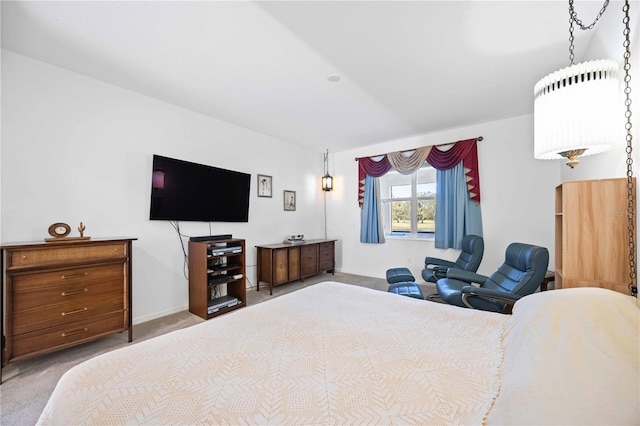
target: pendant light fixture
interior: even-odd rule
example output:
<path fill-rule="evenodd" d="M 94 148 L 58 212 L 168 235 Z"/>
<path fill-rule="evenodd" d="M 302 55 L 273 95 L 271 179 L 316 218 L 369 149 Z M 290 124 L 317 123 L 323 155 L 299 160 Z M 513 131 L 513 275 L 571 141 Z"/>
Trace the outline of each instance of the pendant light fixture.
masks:
<path fill-rule="evenodd" d="M 610 1 L 606 0 L 595 20 L 586 27 L 578 17 L 574 7 L 573 0 L 569 0 L 570 66 L 548 75 L 540 80 L 534 87 L 534 154 L 536 159 L 568 159 L 567 165 L 572 168 L 580 162 L 576 157 L 597 154 L 611 149 L 618 141 L 618 102 L 619 72 L 618 62 L 612 60 L 595 60 L 574 65 L 573 26 L 574 22 L 583 30 L 592 29 L 605 11 Z"/>
<path fill-rule="evenodd" d="M 562 115 L 562 106 L 577 111 L 582 109 L 584 105 L 578 105 L 580 101 L 589 102 L 589 108 L 599 108 L 598 101 L 607 102 L 617 98 L 617 62 L 607 60 L 595 61 L 573 66 L 573 23 L 578 24 L 581 29 L 591 29 L 603 14 L 610 0 L 606 0 L 602 8 L 593 23 L 585 27 L 577 17 L 573 5 L 573 0 L 569 0 L 570 22 L 570 67 L 552 74 L 539 81 L 534 90 L 535 100 L 534 116 L 535 124 L 535 158 L 543 159 L 564 157 L 569 159 L 568 165 L 573 168 L 578 163 L 577 156 L 593 154 L 608 149 L 602 146 L 608 142 L 600 130 L 616 124 L 615 114 L 606 120 L 601 116 L 590 115 L 595 121 L 590 123 L 578 114 L 554 122 L 550 112 L 554 109 Z M 631 101 L 631 90 L 630 1 L 625 0 L 623 8 L 624 39 L 623 74 L 622 81 L 624 85 L 624 117 L 627 189 L 627 221 L 629 276 L 628 288 L 631 296 L 638 297 L 637 277 L 637 254 L 635 236 L 637 215 L 635 181 L 633 175 L 633 146 Z M 609 145 L 615 145 L 617 132 L 613 128 Z M 604 137 L 600 140 L 596 141 L 588 132 L 595 132 Z M 611 102 L 610 111 L 619 112 L 616 102 Z M 603 88 L 610 87 L 615 96 Z M 569 101 L 568 96 L 576 98 Z M 573 127 L 582 121 L 579 127 Z"/>
<path fill-rule="evenodd" d="M 333 177 L 329 174 L 328 165 L 328 148 L 326 152 L 324 155 L 324 175 L 322 178 L 322 187 L 323 191 L 332 191 L 333 189 Z"/>

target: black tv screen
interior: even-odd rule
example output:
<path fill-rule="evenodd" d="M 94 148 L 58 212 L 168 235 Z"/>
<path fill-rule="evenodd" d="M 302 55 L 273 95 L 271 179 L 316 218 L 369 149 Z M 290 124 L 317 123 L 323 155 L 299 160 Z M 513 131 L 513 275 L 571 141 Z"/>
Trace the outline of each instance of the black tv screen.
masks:
<path fill-rule="evenodd" d="M 152 172 L 150 216 L 151 220 L 244 222 L 248 222 L 250 187 L 250 174 L 243 173 L 166 157 L 154 154 Z"/>

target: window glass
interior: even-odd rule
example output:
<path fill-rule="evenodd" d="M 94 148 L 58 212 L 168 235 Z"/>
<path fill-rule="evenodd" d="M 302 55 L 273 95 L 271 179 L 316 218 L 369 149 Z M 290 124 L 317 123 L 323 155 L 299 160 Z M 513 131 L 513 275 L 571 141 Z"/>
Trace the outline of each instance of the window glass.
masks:
<path fill-rule="evenodd" d="M 380 178 L 382 217 L 384 229 L 387 236 L 422 238 L 432 238 L 435 230 L 436 176 L 436 170 L 426 164 L 411 175 L 404 175 L 393 170 Z"/>
<path fill-rule="evenodd" d="M 410 201 L 391 201 L 392 222 L 391 227 L 392 232 L 411 232 L 411 205 Z"/>
<path fill-rule="evenodd" d="M 432 167 L 422 167 L 416 173 L 416 188 L 417 210 L 417 233 L 429 233 L 431 234 L 435 232 L 436 178 L 436 170 Z"/>

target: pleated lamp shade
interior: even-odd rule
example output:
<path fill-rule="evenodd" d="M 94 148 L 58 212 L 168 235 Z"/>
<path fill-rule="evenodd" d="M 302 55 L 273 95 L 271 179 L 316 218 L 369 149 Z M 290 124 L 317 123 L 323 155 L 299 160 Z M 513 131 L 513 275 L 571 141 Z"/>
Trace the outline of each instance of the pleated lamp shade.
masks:
<path fill-rule="evenodd" d="M 578 162 L 575 157 L 581 155 L 585 156 L 600 153 L 611 149 L 619 140 L 620 119 L 623 115 L 619 103 L 619 71 L 618 62 L 611 60 L 596 60 L 573 65 L 555 72 L 541 79 L 534 87 L 534 155 L 536 159 L 555 159 L 570 158 L 568 165 L 573 168 Z"/>

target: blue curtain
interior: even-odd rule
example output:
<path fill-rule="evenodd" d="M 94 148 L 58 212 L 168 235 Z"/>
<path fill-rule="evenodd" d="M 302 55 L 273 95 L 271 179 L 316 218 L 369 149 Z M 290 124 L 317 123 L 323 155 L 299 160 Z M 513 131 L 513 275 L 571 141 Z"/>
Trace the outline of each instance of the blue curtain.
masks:
<path fill-rule="evenodd" d="M 464 168 L 462 161 L 449 170 L 437 170 L 436 216 L 435 227 L 435 248 L 449 248 L 460 249 L 463 236 L 470 234 L 482 236 L 482 225 L 480 205 L 469 199 Z"/>
<path fill-rule="evenodd" d="M 384 243 L 385 240 L 379 213 L 379 183 L 378 178 L 366 175 L 364 188 L 364 199 L 361 211 L 361 225 L 360 242 L 365 243 Z"/>

